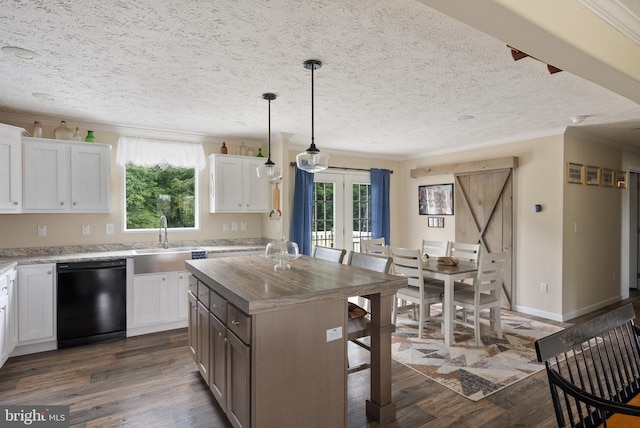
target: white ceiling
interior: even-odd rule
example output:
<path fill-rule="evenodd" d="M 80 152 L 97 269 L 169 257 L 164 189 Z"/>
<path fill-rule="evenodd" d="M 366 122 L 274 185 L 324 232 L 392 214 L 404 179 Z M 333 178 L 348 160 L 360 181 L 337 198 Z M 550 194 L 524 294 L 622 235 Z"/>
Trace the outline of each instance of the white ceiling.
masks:
<path fill-rule="evenodd" d="M 260 96 L 267 91 L 279 95 L 272 103 L 272 131 L 291 133 L 291 145 L 303 147 L 310 145 L 311 115 L 311 75 L 303 66 L 304 59 L 320 59 L 324 66 L 315 72 L 315 142 L 322 150 L 365 152 L 396 159 L 455 151 L 472 147 L 560 133 L 569 125 L 617 143 L 640 146 L 640 105 L 569 72 L 549 74 L 545 64 L 530 58 L 514 62 L 506 43 L 425 6 L 430 0 L 297 0 L 200 0 L 182 1 L 168 0 L 108 1 L 82 0 L 30 1 L 0 0 L 0 46 L 17 46 L 37 52 L 35 59 L 25 60 L 0 52 L 0 113 L 23 114 L 30 117 L 83 122 L 149 130 L 175 131 L 215 138 L 267 139 L 267 102 Z M 573 125 L 569 118 L 586 114 L 583 124 Z M 53 101 L 33 97 L 33 93 L 51 94 Z"/>

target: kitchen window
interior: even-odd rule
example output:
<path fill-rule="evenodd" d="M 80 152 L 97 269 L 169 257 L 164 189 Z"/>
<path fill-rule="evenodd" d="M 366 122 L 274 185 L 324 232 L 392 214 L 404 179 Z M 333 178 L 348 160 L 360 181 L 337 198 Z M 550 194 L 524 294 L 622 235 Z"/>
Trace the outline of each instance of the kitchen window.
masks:
<path fill-rule="evenodd" d="M 126 231 L 157 229 L 160 216 L 166 216 L 168 227 L 172 229 L 199 229 L 199 186 L 198 173 L 206 164 L 201 144 L 128 137 L 121 137 L 118 142 L 116 163 L 124 167 L 124 223 Z"/>
<path fill-rule="evenodd" d="M 151 167 L 128 164 L 125 168 L 125 230 L 157 229 L 160 215 L 166 215 L 168 227 L 173 229 L 180 228 L 198 228 L 196 202 L 197 176 L 195 168 L 162 167 L 156 166 Z"/>

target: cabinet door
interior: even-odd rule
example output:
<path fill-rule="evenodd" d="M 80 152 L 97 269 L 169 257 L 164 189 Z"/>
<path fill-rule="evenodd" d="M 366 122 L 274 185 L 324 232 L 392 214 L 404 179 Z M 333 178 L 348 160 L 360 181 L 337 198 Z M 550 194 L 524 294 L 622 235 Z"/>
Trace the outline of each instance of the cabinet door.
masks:
<path fill-rule="evenodd" d="M 152 274 L 134 275 L 133 286 L 133 313 L 129 318 L 131 327 L 162 322 L 166 320 L 169 309 L 170 282 L 166 273 Z"/>
<path fill-rule="evenodd" d="M 24 206 L 25 210 L 45 211 L 49 212 L 64 211 L 68 209 L 69 202 L 68 173 L 68 146 L 52 142 L 43 142 L 24 139 Z"/>
<path fill-rule="evenodd" d="M 71 148 L 71 211 L 94 212 L 109 212 L 109 150 L 107 146 L 84 145 L 73 145 Z"/>
<path fill-rule="evenodd" d="M 266 180 L 258 178 L 256 171 L 257 167 L 263 165 L 265 161 L 264 158 L 249 158 L 245 160 L 244 166 L 245 168 L 244 176 L 245 180 L 244 185 L 244 198 L 245 210 L 251 212 L 269 212 L 270 191 L 269 182 Z"/>
<path fill-rule="evenodd" d="M 226 409 L 226 354 L 227 328 L 211 313 L 209 314 L 210 326 L 210 352 L 209 356 L 210 360 L 209 369 L 209 387 L 222 409 Z"/>
<path fill-rule="evenodd" d="M 250 410 L 251 406 L 250 397 L 250 348 L 246 345 L 237 337 L 232 332 L 228 331 L 227 336 L 227 401 L 226 413 L 232 425 L 237 428 L 250 426 Z"/>
<path fill-rule="evenodd" d="M 188 297 L 189 305 L 188 335 L 188 348 L 191 355 L 195 363 L 197 364 L 197 352 L 198 330 L 197 324 L 198 314 L 197 297 L 189 291 Z"/>
<path fill-rule="evenodd" d="M 197 330 L 198 338 L 197 336 L 196 356 L 198 369 L 206 383 L 209 384 L 209 345 L 210 341 L 209 332 L 209 312 L 202 302 L 198 302 L 197 307 Z"/>
<path fill-rule="evenodd" d="M 238 212 L 243 211 L 242 177 L 243 175 L 242 162 L 241 158 L 226 156 L 210 156 L 210 212 L 214 213 L 219 212 Z"/>
<path fill-rule="evenodd" d="M 45 265 L 20 266 L 18 272 L 18 342 L 55 340 L 54 317 L 54 279 L 55 265 Z"/>
<path fill-rule="evenodd" d="M 7 331 L 8 325 L 8 295 L 2 292 L 3 288 L 8 291 L 8 279 L 6 275 L 0 273 L 0 368 L 8 358 L 9 354 L 7 341 L 8 337 Z"/>
<path fill-rule="evenodd" d="M 19 212 L 22 207 L 22 162 L 20 132 L 5 129 L 0 126 L 0 212 Z"/>
<path fill-rule="evenodd" d="M 177 286 L 178 290 L 177 300 L 178 310 L 178 320 L 186 320 L 189 315 L 189 304 L 188 300 L 189 288 L 189 275 L 187 271 L 178 272 L 178 282 Z"/>
<path fill-rule="evenodd" d="M 18 311 L 17 288 L 17 271 L 14 268 L 7 273 L 8 283 L 8 293 L 7 320 L 8 324 L 6 327 L 6 336 L 5 340 L 8 347 L 8 355 L 12 353 L 16 346 L 18 338 L 18 317 L 17 319 Z"/>

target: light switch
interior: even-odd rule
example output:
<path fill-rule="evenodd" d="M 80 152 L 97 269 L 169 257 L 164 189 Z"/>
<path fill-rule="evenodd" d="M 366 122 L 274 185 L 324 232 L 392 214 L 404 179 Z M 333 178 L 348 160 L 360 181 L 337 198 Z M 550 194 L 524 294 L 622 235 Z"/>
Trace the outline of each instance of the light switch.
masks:
<path fill-rule="evenodd" d="M 236 222 L 232 222 L 232 231 L 238 231 L 238 223 Z"/>
<path fill-rule="evenodd" d="M 85 225 L 87 224 L 83 225 L 82 226 L 82 235 L 90 235 L 90 225 Z"/>
<path fill-rule="evenodd" d="M 114 233 L 114 224 L 106 224 L 105 230 L 105 234 L 108 235 L 113 235 Z"/>
<path fill-rule="evenodd" d="M 247 223 L 245 222 L 241 222 L 240 227 L 241 225 L 241 231 L 246 231 L 247 229 Z"/>
<path fill-rule="evenodd" d="M 46 236 L 46 225 L 38 225 L 37 230 L 37 236 Z"/>
<path fill-rule="evenodd" d="M 228 232 L 229 230 L 229 226 L 228 222 L 224 222 L 223 225 L 223 230 L 224 232 Z"/>

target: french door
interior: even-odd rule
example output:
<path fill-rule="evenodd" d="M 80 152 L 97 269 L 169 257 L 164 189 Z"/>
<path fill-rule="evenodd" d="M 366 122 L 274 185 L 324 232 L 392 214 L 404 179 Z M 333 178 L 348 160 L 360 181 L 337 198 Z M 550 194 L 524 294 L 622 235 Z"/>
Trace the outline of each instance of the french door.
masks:
<path fill-rule="evenodd" d="M 312 247 L 317 245 L 359 251 L 360 240 L 371 238 L 371 205 L 370 176 L 369 172 L 357 173 L 338 173 L 324 172 L 314 174 L 313 216 L 312 231 Z"/>

